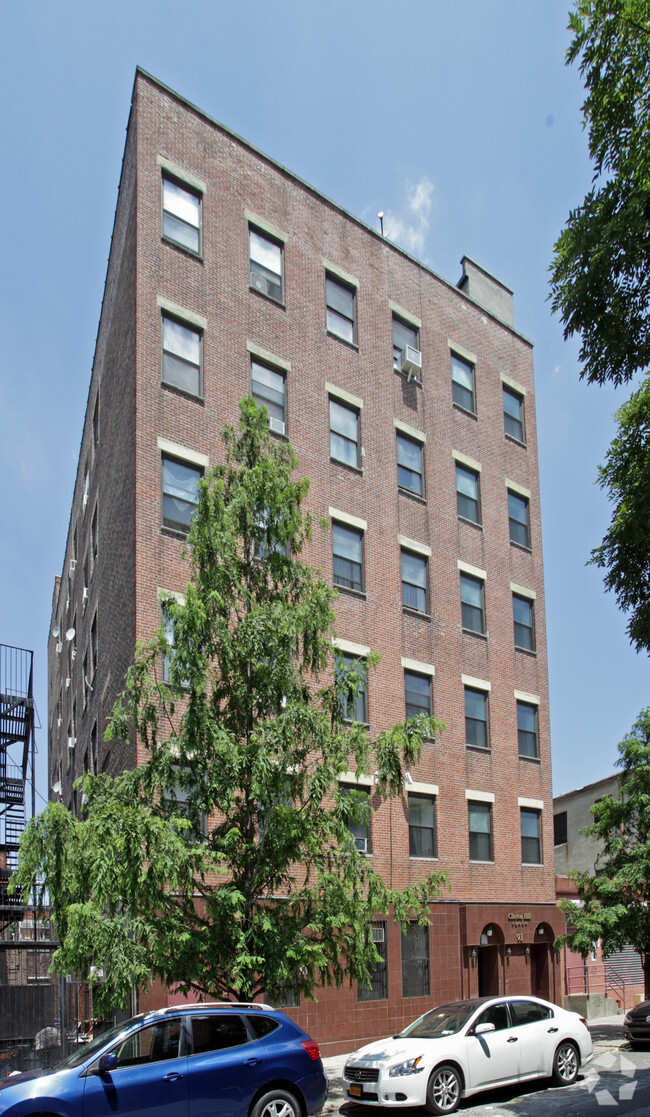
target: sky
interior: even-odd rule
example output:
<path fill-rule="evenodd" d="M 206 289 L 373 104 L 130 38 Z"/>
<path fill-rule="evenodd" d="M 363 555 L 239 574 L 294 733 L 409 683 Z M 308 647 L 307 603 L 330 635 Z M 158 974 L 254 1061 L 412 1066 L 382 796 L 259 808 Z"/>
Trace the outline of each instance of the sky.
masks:
<path fill-rule="evenodd" d="M 381 209 L 386 233 L 451 283 L 460 279 L 460 258 L 466 253 L 514 290 L 515 326 L 534 342 L 555 795 L 604 777 L 614 771 L 618 743 L 649 700 L 647 657 L 632 651 L 614 598 L 604 592 L 601 572 L 585 563 L 608 527 L 611 509 L 595 478 L 614 430 L 613 413 L 629 393 L 580 382 L 577 341 L 566 342 L 548 301 L 548 271 L 554 243 L 571 208 L 580 203 L 592 178 L 580 112 L 583 96 L 579 72 L 566 66 L 568 0 L 252 0 L 59 0 L 6 0 L 2 8 L 4 49 L 0 78 L 0 144 L 5 170 L 0 179 L 0 339 L 0 459 L 5 497 L 0 538 L 0 642 L 35 650 L 39 807 L 43 805 L 47 743 L 47 648 L 54 577 L 61 569 L 111 235 L 135 66 L 146 70 L 373 227 Z"/>

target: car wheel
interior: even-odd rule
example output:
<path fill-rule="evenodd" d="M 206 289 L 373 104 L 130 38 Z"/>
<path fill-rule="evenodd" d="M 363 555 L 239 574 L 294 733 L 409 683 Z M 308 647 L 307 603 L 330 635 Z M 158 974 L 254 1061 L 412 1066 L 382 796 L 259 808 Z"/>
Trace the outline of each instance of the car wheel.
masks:
<path fill-rule="evenodd" d="M 459 1105 L 462 1089 L 462 1084 L 459 1071 L 452 1065 L 443 1064 L 435 1068 L 429 1079 L 427 1090 L 427 1110 L 431 1113 L 438 1115 L 445 1115 L 454 1113 Z"/>
<path fill-rule="evenodd" d="M 296 1097 L 288 1091 L 280 1089 L 272 1089 L 261 1096 L 252 1108 L 251 1117 L 302 1117 L 301 1107 Z"/>
<path fill-rule="evenodd" d="M 580 1063 L 578 1051 L 574 1043 L 566 1041 L 559 1045 L 555 1053 L 553 1064 L 552 1078 L 555 1083 L 562 1086 L 572 1084 L 577 1078 Z"/>

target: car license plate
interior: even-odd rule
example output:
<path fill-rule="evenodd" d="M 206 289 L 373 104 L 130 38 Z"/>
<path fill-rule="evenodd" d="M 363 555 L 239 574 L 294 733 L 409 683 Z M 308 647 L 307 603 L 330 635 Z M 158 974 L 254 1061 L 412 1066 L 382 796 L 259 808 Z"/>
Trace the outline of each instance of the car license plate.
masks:
<path fill-rule="evenodd" d="M 350 1096 L 357 1097 L 362 1097 L 363 1093 L 362 1087 L 359 1085 L 350 1085 L 349 1092 Z"/>

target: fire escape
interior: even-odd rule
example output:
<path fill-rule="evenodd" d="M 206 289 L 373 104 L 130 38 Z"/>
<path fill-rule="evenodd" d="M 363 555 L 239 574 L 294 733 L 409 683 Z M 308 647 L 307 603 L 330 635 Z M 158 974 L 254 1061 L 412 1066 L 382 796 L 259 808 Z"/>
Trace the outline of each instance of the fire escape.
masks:
<path fill-rule="evenodd" d="M 0 931 L 11 923 L 23 919 L 21 897 L 9 893 L 7 886 L 16 867 L 20 838 L 26 823 L 25 790 L 30 747 L 34 742 L 33 652 L 27 650 L 0 644 Z"/>

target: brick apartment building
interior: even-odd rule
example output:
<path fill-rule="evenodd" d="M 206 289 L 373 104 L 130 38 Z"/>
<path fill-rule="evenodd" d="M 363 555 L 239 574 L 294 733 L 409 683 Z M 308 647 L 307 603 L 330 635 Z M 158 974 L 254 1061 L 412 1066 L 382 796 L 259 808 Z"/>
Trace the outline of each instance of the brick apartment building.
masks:
<path fill-rule="evenodd" d="M 324 991 L 318 1002 L 289 1009 L 331 1052 L 344 1031 L 347 1045 L 396 1029 L 435 1002 L 481 991 L 560 993 L 559 960 L 551 944 L 563 927 L 555 907 L 550 747 L 541 530 L 531 344 L 514 329 L 511 292 L 466 257 L 459 285 L 451 284 L 150 76 L 137 70 L 63 571 L 54 591 L 49 661 L 50 786 L 74 810 L 73 780 L 85 770 L 116 772 L 144 758 L 136 743 L 125 750 L 103 741 L 104 727 L 138 640 L 147 639 L 161 622 L 161 593 L 183 590 L 188 576 L 182 550 L 200 472 L 222 458 L 221 428 L 237 420 L 239 399 L 250 392 L 269 408 L 271 430 L 289 437 L 311 485 L 308 508 L 331 521 L 332 532 L 316 533 L 306 557 L 341 589 L 336 608 L 340 648 L 354 657 L 381 652 L 380 666 L 370 676 L 361 714 L 376 731 L 421 709 L 432 710 L 448 727 L 409 775 L 401 802 L 383 802 L 372 792 L 372 833 L 358 835 L 381 872 L 395 885 L 415 880 L 434 866 L 449 872 L 451 893 L 432 907 L 431 929 L 405 937 L 391 923 L 376 930 L 385 959 L 371 991 Z"/>

